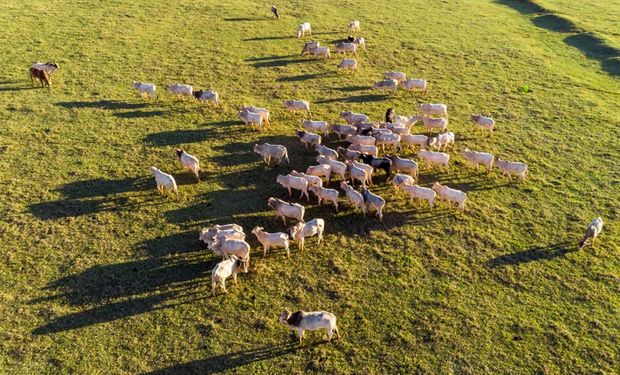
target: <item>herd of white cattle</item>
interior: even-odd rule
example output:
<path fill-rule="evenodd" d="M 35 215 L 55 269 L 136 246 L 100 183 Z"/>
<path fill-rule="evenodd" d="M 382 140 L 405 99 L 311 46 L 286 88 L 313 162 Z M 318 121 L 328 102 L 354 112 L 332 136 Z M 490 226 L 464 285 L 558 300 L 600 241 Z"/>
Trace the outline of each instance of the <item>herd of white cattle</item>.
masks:
<path fill-rule="evenodd" d="M 276 183 L 286 189 L 289 197 L 298 190 L 300 200 L 311 201 L 311 193 L 317 198 L 319 206 L 324 202 L 333 206 L 336 212 L 339 208 L 340 190 L 326 187 L 337 177 L 341 180 L 339 186 L 353 210 L 359 209 L 365 215 L 372 211 L 382 221 L 386 200 L 368 189 L 374 184 L 373 175 L 379 170 L 384 172 L 396 191 L 400 190 L 409 196 L 411 204 L 416 200 L 427 202 L 431 210 L 436 204 L 436 196 L 450 208 L 454 202 L 463 212 L 468 195 L 460 190 L 443 185 L 436 181 L 429 187 L 418 186 L 420 165 L 429 168 L 437 166 L 448 170 L 450 162 L 448 149 L 453 150 L 456 138 L 453 132 L 448 131 L 448 105 L 439 103 L 424 103 L 417 106 L 418 113 L 408 116 L 397 115 L 391 107 L 387 112 L 385 122 L 371 122 L 369 115 L 347 111 L 339 113 L 345 124 L 330 124 L 324 120 L 300 119 L 302 128 L 295 133 L 302 145 L 317 151 L 316 164 L 308 166 L 305 173 L 292 170 L 289 174 L 277 176 Z M 218 284 L 226 294 L 225 280 L 232 276 L 235 283 L 239 272 L 248 273 L 250 262 L 250 247 L 242 226 L 235 224 L 224 224 L 201 229 L 199 237 L 215 255 L 224 257 L 212 270 L 211 294 L 215 295 Z M 321 244 L 326 226 L 326 220 L 319 217 L 305 222 L 305 206 L 270 196 L 266 203 L 285 224 L 287 219 L 298 222 L 285 232 L 266 232 L 263 227 L 257 226 L 251 232 L 263 248 L 263 256 L 271 248 L 283 248 L 290 258 L 290 241 L 296 242 L 299 250 L 303 250 L 306 238 L 318 236 L 317 246 Z M 305 312 L 300 310 L 293 313 L 285 309 L 279 321 L 297 332 L 301 343 L 305 330 L 327 329 L 330 341 L 334 332 L 339 336 L 335 316 L 325 311 Z M 465 149 L 459 154 L 476 169 L 482 164 L 490 172 L 494 166 L 511 179 L 514 174 L 522 182 L 529 172 L 525 163 L 503 160 L 490 153 Z M 408 78 L 404 72 L 391 71 L 384 74 L 384 79 L 374 84 L 376 90 L 395 92 L 399 86 L 406 90 L 427 91 L 427 80 Z M 178 98 L 195 98 L 204 103 L 219 105 L 219 94 L 211 90 L 194 91 L 191 85 L 178 83 L 167 86 L 168 91 Z M 260 130 L 270 126 L 270 113 L 268 109 L 252 106 L 242 106 L 236 115 L 248 126 Z M 260 156 L 267 166 L 284 162 L 289 165 L 289 152 L 284 145 L 263 143 L 254 145 L 253 151 Z M 178 187 L 173 176 L 151 165 L 158 191 L 163 195 L 173 192 L 178 198 Z M 189 170 L 200 182 L 200 160 L 182 149 L 174 149 L 183 168 Z M 30 69 L 32 77 L 51 81 L 51 76 L 59 67 L 54 63 L 35 63 Z M 358 47 L 365 49 L 365 38 L 349 36 L 349 42 L 338 42 L 334 47 L 336 52 L 357 54 Z M 299 112 L 311 117 L 310 103 L 305 100 L 290 99 L 283 102 L 283 107 L 292 113 Z M 472 114 L 470 119 L 478 129 L 492 136 L 495 124 L 493 118 Z M 330 58 L 330 48 L 320 46 L 318 41 L 305 42 L 301 53 Z M 157 87 L 153 83 L 133 81 L 133 86 L 143 98 L 157 99 Z M 603 225 L 602 218 L 596 218 L 589 226 L 580 244 L 580 248 L 599 234 Z M 333 133 L 341 141 L 347 142 L 349 146 L 332 149 L 322 142 Z M 416 150 L 418 161 L 391 154 L 379 155 L 380 151 L 399 152 L 405 149 Z M 310 22 L 300 24 L 296 34 L 298 38 L 313 34 Z M 339 69 L 357 70 L 357 61 L 345 58 L 337 65 Z M 356 20 L 348 23 L 347 32 L 352 34 L 361 30 L 360 22 Z M 426 134 L 410 134 L 412 127 L 421 121 Z M 277 11 L 271 10 L 278 19 Z"/>

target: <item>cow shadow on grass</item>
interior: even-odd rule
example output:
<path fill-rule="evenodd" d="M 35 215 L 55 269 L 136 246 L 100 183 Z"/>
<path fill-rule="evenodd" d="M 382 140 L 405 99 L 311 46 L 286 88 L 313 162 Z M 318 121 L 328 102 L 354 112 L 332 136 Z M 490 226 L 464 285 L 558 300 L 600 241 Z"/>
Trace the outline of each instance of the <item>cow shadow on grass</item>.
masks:
<path fill-rule="evenodd" d="M 263 361 L 291 354 L 324 344 L 324 342 L 317 341 L 312 343 L 304 343 L 302 347 L 295 341 L 277 345 L 271 345 L 264 347 L 211 356 L 204 359 L 175 365 L 165 368 L 146 373 L 147 375 L 182 374 L 212 374 L 235 370 L 252 363 Z"/>
<path fill-rule="evenodd" d="M 82 101 L 60 102 L 55 103 L 55 105 L 68 109 L 94 109 L 115 110 L 138 109 L 147 107 L 148 103 L 145 102 L 141 103 L 134 103 L 125 101 L 109 100 L 101 100 L 97 101 Z"/>
<path fill-rule="evenodd" d="M 512 265 L 519 265 L 535 261 L 549 260 L 566 255 L 568 253 L 576 251 L 576 243 L 567 241 L 566 241 L 543 246 L 535 246 L 508 254 L 502 255 L 489 260 L 486 264 L 490 267 L 493 268 Z"/>
<path fill-rule="evenodd" d="M 276 82 L 297 82 L 309 80 L 314 79 L 324 78 L 332 76 L 335 76 L 336 74 L 332 72 L 322 72 L 324 73 L 306 74 L 293 76 L 276 78 Z"/>
<path fill-rule="evenodd" d="M 209 123 L 207 127 L 200 129 L 183 129 L 152 133 L 145 136 L 144 141 L 147 144 L 154 146 L 176 146 L 186 144 L 203 142 L 223 132 L 230 136 L 232 130 L 236 127 L 240 130 L 243 122 L 239 121 L 234 121 L 224 121 Z"/>
<path fill-rule="evenodd" d="M 272 19 L 271 17 L 239 17 L 235 18 L 225 18 L 222 20 L 230 22 L 235 22 L 264 21 L 268 21 Z"/>
<path fill-rule="evenodd" d="M 289 59 L 278 59 L 267 61 L 261 61 L 250 64 L 252 66 L 256 68 L 281 67 L 286 66 L 292 64 L 306 63 L 314 60 L 303 58 L 291 58 Z"/>
<path fill-rule="evenodd" d="M 76 217 L 106 211 L 116 211 L 125 210 L 137 205 L 155 204 L 154 199 L 136 202 L 126 196 L 122 196 L 125 192 L 144 191 L 153 187 L 145 176 L 139 178 L 125 178 L 117 180 L 110 180 L 100 178 L 73 182 L 62 185 L 56 189 L 62 194 L 63 199 L 52 201 L 36 203 L 29 206 L 28 211 L 40 220 L 50 220 L 69 217 Z"/>
<path fill-rule="evenodd" d="M 122 263 L 96 266 L 75 274 L 60 278 L 46 286 L 45 290 L 54 295 L 30 301 L 35 304 L 59 300 L 82 309 L 77 312 L 55 318 L 32 331 L 37 335 L 50 334 L 89 326 L 94 324 L 103 323 L 195 301 L 207 294 L 202 291 L 208 272 L 220 259 L 213 257 L 206 261 L 196 252 L 186 253 L 150 258 Z M 172 238 L 159 239 L 159 244 L 143 244 L 157 254 L 170 252 L 168 248 L 178 238 L 175 234 Z"/>
<path fill-rule="evenodd" d="M 7 91 L 19 91 L 30 90 L 40 88 L 45 88 L 47 87 L 29 85 L 27 86 L 0 86 L 0 92 Z"/>

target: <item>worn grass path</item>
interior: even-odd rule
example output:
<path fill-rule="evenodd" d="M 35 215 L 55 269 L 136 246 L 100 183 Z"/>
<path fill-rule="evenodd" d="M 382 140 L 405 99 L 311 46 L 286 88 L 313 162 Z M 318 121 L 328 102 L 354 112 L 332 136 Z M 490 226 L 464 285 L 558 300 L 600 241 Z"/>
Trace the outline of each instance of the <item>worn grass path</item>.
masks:
<path fill-rule="evenodd" d="M 268 5 L 243 0 L 155 2 L 147 5 L 123 0 L 86 2 L 74 0 L 20 2 L 11 0 L 0 3 L 4 39 L 0 85 L 0 179 L 4 196 L 0 203 L 0 372 L 25 374 L 56 373 L 439 373 L 613 373 L 619 371 L 620 264 L 618 254 L 620 202 L 619 80 L 597 60 L 566 44 L 561 33 L 534 25 L 530 16 L 500 1 L 465 0 L 453 2 L 296 1 L 280 6 L 281 20 L 271 20 Z M 229 288 L 229 294 L 210 297 L 210 270 L 218 260 L 198 242 L 198 229 L 211 223 L 239 222 L 249 232 L 255 224 L 270 230 L 284 230 L 265 204 L 269 196 L 286 197 L 274 179 L 287 168 L 265 168 L 251 147 L 257 142 L 281 143 L 289 147 L 293 169 L 301 170 L 311 164 L 314 154 L 301 148 L 292 134 L 300 119 L 283 111 L 281 101 L 290 97 L 310 100 L 314 117 L 336 123 L 340 110 L 362 111 L 378 121 L 389 106 L 406 115 L 421 101 L 446 102 L 450 108 L 450 127 L 458 136 L 449 171 L 421 169 L 421 183 L 426 186 L 437 180 L 468 192 L 467 213 L 412 206 L 379 177 L 373 190 L 388 199 L 384 222 L 362 217 L 347 208 L 335 215 L 330 207 L 308 206 L 306 218 L 323 217 L 327 223 L 325 245 L 317 249 L 312 240 L 288 261 L 282 251 L 252 257 L 252 270 Z M 293 37 L 297 23 L 311 21 L 317 39 L 326 45 L 345 37 L 346 23 L 359 18 L 369 49 L 358 58 L 360 72 L 346 76 L 335 72 L 337 58 L 324 62 L 298 56 L 302 42 Z M 309 331 L 303 346 L 276 320 L 283 307 L 329 310 L 338 316 L 342 339 L 326 345 L 321 334 Z M 525 184 L 510 183 L 496 172 L 488 174 L 470 169 L 458 154 L 465 146 L 528 163 L 531 176 Z M 384 96 L 368 89 L 382 72 L 394 69 L 429 80 L 429 94 Z M 179 81 L 219 91 L 223 107 L 204 111 L 194 102 L 178 102 L 162 91 L 165 84 Z M 263 134 L 250 132 L 234 118 L 235 108 L 245 102 L 272 109 L 273 129 Z M 25 73 L 30 62 L 55 59 L 61 66 L 52 89 L 32 89 Z M 158 196 L 148 168 L 153 164 L 176 175 L 182 197 L 177 201 Z M 173 150 L 177 145 L 200 157 L 206 167 L 200 185 L 180 169 Z M 600 214 L 607 224 L 596 246 L 573 252 L 587 222 Z M 482 138 L 466 120 L 473 111 L 491 115 L 498 121 L 494 137 Z M 160 101 L 143 103 L 130 86 L 132 80 L 153 81 L 160 87 Z"/>

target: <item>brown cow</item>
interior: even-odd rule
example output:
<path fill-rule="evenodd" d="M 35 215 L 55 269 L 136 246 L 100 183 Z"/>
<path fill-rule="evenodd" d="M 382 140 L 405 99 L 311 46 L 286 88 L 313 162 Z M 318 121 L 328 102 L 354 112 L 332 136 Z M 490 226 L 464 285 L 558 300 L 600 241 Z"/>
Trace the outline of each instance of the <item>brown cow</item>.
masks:
<path fill-rule="evenodd" d="M 35 78 L 38 80 L 42 87 L 47 86 L 51 87 L 51 78 L 45 71 L 41 70 L 32 67 L 29 69 L 30 77 L 33 83 Z"/>

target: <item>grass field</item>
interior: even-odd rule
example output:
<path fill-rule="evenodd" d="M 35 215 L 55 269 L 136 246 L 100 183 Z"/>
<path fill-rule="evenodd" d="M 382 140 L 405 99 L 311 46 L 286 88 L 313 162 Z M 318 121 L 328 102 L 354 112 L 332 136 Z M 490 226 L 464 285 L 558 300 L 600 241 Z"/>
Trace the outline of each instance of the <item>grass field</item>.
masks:
<path fill-rule="evenodd" d="M 59 0 L 22 2 L 11 0 L 0 3 L 0 20 L 4 26 L 3 76 L 0 80 L 0 175 L 3 186 L 0 225 L 0 374 L 192 373 L 493 373 L 618 373 L 620 369 L 620 257 L 620 177 L 620 79 L 609 57 L 592 56 L 565 41 L 566 34 L 533 23 L 532 3 L 506 0 L 409 1 L 295 1 L 280 5 L 281 20 L 270 19 L 269 5 L 245 0 L 156 2 Z M 458 134 L 449 172 L 422 167 L 420 184 L 427 186 L 437 180 L 468 192 L 467 212 L 411 206 L 402 194 L 396 198 L 380 173 L 372 190 L 388 200 L 383 223 L 353 212 L 348 206 L 335 215 L 329 206 L 307 205 L 306 218 L 323 217 L 327 222 L 325 244 L 318 249 L 311 238 L 303 254 L 294 249 L 290 260 L 279 250 L 263 257 L 252 235 L 252 267 L 226 295 L 210 296 L 210 271 L 218 260 L 198 240 L 199 228 L 214 223 L 238 222 L 249 232 L 256 224 L 272 231 L 285 229 L 265 203 L 268 196 L 287 197 L 274 180 L 286 167 L 266 168 L 251 148 L 260 141 L 287 145 L 293 169 L 301 170 L 313 163 L 314 153 L 301 148 L 293 133 L 300 118 L 283 111 L 282 99 L 309 99 L 314 118 L 337 123 L 340 110 L 362 111 L 379 121 L 388 107 L 409 115 L 419 102 L 444 102 L 449 105 L 451 130 Z M 325 45 L 344 38 L 347 21 L 359 18 L 367 44 L 355 76 L 336 72 L 337 57 L 326 62 L 298 56 L 303 41 L 293 38 L 297 23 L 311 21 L 315 38 Z M 343 338 L 328 345 L 318 332 L 308 332 L 302 347 L 277 318 L 284 307 L 308 310 L 323 309 L 336 313 Z M 498 173 L 475 172 L 458 154 L 465 146 L 527 163 L 531 174 L 525 183 L 511 183 Z M 429 80 L 429 93 L 385 96 L 369 89 L 384 71 L 394 69 Z M 165 84 L 179 81 L 219 91 L 223 106 L 203 111 L 197 102 L 179 102 L 163 91 Z M 234 117 L 236 107 L 250 103 L 272 109 L 272 129 L 264 133 L 251 132 Z M 61 65 L 52 89 L 32 89 L 26 70 L 34 60 L 54 60 Z M 179 201 L 158 196 L 148 167 L 153 164 L 174 174 L 180 186 Z M 181 168 L 173 152 L 178 145 L 201 158 L 205 170 L 199 185 Z M 607 222 L 596 246 L 574 251 L 587 223 L 598 215 Z M 467 118 L 474 111 L 492 116 L 498 124 L 493 138 L 479 136 Z M 143 102 L 131 87 L 132 80 L 154 81 L 161 91 L 158 102 Z M 610 14 L 619 14 L 618 2 L 609 2 Z M 326 144 L 339 145 L 331 136 Z"/>

